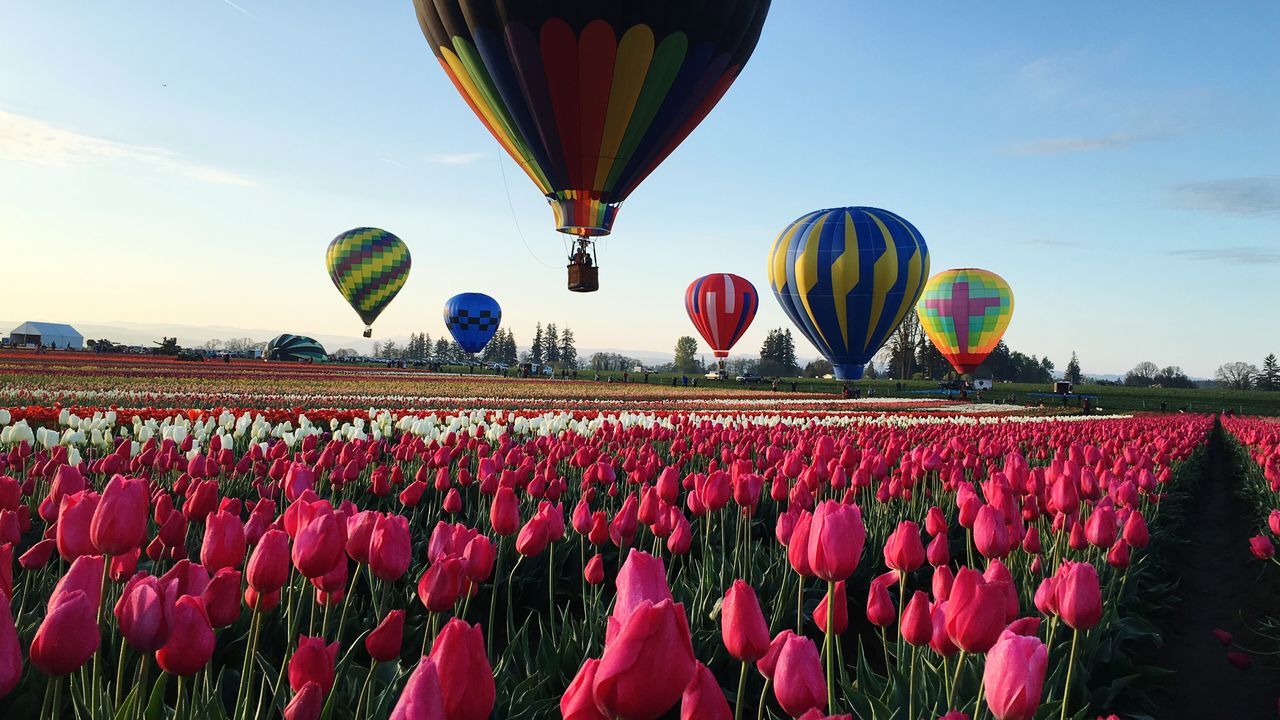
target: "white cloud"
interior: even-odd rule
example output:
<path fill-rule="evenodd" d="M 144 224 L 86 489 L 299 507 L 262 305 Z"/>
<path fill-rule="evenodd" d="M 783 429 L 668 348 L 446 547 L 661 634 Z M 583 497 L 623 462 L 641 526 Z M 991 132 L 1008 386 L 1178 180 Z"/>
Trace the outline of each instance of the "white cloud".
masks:
<path fill-rule="evenodd" d="M 472 164 L 486 157 L 489 154 L 478 152 L 466 152 L 462 153 L 440 154 L 429 156 L 428 161 L 434 164 L 453 166 L 460 166 Z"/>
<path fill-rule="evenodd" d="M 129 163 L 163 173 L 183 176 L 198 181 L 224 185 L 255 186 L 252 180 L 228 171 L 191 162 L 177 153 L 163 148 L 126 144 L 55 127 L 41 120 L 0 110 L 0 160 L 63 168 L 102 163 Z"/>
<path fill-rule="evenodd" d="M 1257 246 L 1233 246 L 1196 249 L 1172 250 L 1167 252 L 1171 255 L 1197 261 L 1223 262 L 1233 264 L 1249 265 L 1264 264 L 1275 264 L 1280 263 L 1280 250 Z"/>
<path fill-rule="evenodd" d="M 1185 183 L 1172 188 L 1175 204 L 1185 209 L 1240 216 L 1270 216 L 1280 213 L 1280 176 L 1238 178 L 1213 181 Z"/>

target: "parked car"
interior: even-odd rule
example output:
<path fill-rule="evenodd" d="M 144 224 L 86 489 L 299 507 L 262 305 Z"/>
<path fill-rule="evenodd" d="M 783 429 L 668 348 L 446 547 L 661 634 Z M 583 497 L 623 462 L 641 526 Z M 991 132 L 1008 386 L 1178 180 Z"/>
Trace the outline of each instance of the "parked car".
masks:
<path fill-rule="evenodd" d="M 759 374 L 752 372 L 748 372 L 738 376 L 736 378 L 737 383 L 750 384 L 755 384 L 759 383 L 763 380 Z"/>
<path fill-rule="evenodd" d="M 705 378 L 712 380 L 723 380 L 727 379 L 728 375 L 727 371 L 719 369 L 705 373 Z"/>

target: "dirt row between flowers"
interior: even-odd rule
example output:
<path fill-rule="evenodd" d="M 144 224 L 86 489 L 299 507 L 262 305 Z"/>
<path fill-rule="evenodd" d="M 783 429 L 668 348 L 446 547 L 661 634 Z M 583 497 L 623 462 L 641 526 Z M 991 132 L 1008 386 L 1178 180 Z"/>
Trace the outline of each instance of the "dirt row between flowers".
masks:
<path fill-rule="evenodd" d="M 1278 688 L 1276 676 L 1263 667 L 1239 669 L 1226 660 L 1228 651 L 1256 646 L 1251 630 L 1280 595 L 1273 583 L 1263 582 L 1262 564 L 1255 562 L 1247 550 L 1248 540 L 1254 529 L 1250 507 L 1239 493 L 1241 478 L 1220 425 L 1216 425 L 1210 439 L 1207 469 L 1189 519 L 1185 542 L 1170 552 L 1176 602 L 1162 625 L 1163 646 L 1153 651 L 1152 664 L 1170 671 L 1155 719 L 1170 720 L 1230 717 L 1239 720 L 1276 717 Z M 1235 648 L 1225 647 L 1213 633 L 1218 628 L 1233 634 Z"/>

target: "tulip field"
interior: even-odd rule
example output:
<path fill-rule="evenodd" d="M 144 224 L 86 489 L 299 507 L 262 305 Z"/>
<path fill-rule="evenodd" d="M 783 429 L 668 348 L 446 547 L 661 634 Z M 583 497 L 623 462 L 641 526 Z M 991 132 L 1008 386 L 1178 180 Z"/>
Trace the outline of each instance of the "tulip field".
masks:
<path fill-rule="evenodd" d="M 156 365 L 53 360 L 45 373 L 29 359 L 0 363 L 0 718 L 353 718 L 634 720 L 851 717 L 881 720 L 1150 717 L 1158 677 L 1131 648 L 1136 638 L 1156 633 L 1149 597 L 1168 588 L 1164 556 L 1189 521 L 1215 420 L 1208 415 L 1077 416 L 796 396 L 597 383 L 419 376 L 254 364 Z M 1257 557 L 1273 558 L 1279 523 L 1280 463 L 1280 423 L 1228 417 L 1223 428 L 1256 459 Z"/>

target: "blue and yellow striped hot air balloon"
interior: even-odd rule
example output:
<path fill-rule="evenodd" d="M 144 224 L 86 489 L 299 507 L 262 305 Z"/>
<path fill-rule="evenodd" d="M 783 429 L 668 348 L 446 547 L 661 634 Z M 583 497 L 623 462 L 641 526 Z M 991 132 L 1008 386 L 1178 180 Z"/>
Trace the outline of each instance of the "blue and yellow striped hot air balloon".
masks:
<path fill-rule="evenodd" d="M 832 364 L 838 379 L 859 379 L 865 366 L 916 304 L 930 270 L 927 245 L 918 230 L 903 218 L 889 211 L 868 207 L 848 207 L 813 211 L 793 221 L 776 239 L 768 261 L 768 274 L 773 292 L 789 318 Z"/>
<path fill-rule="evenodd" d="M 407 245 L 398 237 L 382 229 L 363 227 L 344 232 L 332 240 L 327 249 L 326 264 L 333 283 L 366 325 L 364 336 L 371 337 L 372 324 L 405 284 L 411 267 L 411 257 Z"/>

